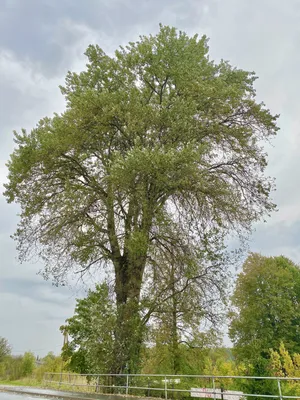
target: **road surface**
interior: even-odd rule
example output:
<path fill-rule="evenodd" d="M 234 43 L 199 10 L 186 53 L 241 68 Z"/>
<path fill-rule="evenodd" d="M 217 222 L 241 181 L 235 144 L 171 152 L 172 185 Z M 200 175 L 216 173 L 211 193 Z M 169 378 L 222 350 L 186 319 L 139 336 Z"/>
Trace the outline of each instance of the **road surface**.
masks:
<path fill-rule="evenodd" d="M 95 394 L 72 392 L 65 392 L 61 391 L 44 389 L 28 387 L 8 386 L 4 385 L 0 385 L 0 400 L 35 400 L 40 399 L 45 400 L 45 398 L 50 399 L 80 400 L 123 400 L 127 398 L 125 396 L 115 395 L 107 395 Z"/>

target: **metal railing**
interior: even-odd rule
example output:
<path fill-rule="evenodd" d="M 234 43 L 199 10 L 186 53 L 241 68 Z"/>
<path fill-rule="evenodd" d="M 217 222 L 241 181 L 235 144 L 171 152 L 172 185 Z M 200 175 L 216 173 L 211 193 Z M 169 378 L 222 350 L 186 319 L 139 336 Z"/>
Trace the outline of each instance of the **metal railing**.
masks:
<path fill-rule="evenodd" d="M 225 400 L 239 400 L 247 398 L 252 400 L 261 398 L 276 399 L 300 399 L 300 377 L 278 377 L 232 376 L 194 375 L 144 374 L 85 374 L 63 373 L 45 373 L 44 378 L 44 382 L 46 386 L 65 388 L 74 390 L 79 387 L 83 390 L 89 392 L 93 391 L 98 394 L 108 394 L 133 395 L 147 397 L 157 397 L 169 399 L 204 398 L 209 398 Z M 247 392 L 250 386 L 248 382 L 263 383 L 260 393 Z"/>

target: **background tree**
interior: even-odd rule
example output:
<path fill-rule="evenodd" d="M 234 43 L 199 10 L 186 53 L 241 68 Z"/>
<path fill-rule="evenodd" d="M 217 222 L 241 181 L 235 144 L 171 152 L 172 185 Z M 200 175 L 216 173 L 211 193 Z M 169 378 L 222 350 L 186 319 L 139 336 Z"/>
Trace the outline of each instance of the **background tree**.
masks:
<path fill-rule="evenodd" d="M 265 257 L 258 254 L 251 254 L 244 263 L 242 272 L 239 274 L 232 299 L 232 303 L 235 309 L 231 316 L 231 320 L 229 332 L 231 340 L 233 341 L 236 355 L 241 360 L 250 362 L 255 370 L 251 372 L 263 374 L 267 371 L 270 357 L 270 349 L 278 350 L 282 341 L 290 353 L 300 353 L 300 270 L 298 266 L 288 259 L 282 256 L 278 257 Z"/>
<path fill-rule="evenodd" d="M 108 372 L 112 361 L 115 334 L 116 324 L 116 310 L 114 302 L 109 292 L 109 286 L 105 283 L 96 286 L 95 290 L 89 290 L 88 294 L 86 298 L 77 300 L 74 316 L 68 319 L 65 325 L 61 327 L 61 332 L 67 332 L 72 340 L 69 344 L 64 346 L 62 354 L 64 360 L 68 362 L 69 368 L 73 371 L 81 373 L 101 373 Z"/>
<path fill-rule="evenodd" d="M 49 352 L 42 360 L 42 361 L 41 365 L 37 368 L 35 369 L 34 374 L 34 378 L 39 382 L 43 382 L 44 377 L 45 373 L 49 373 L 52 372 L 56 373 L 60 373 L 63 371 L 67 371 L 68 363 L 60 356 L 56 356 L 53 352 Z"/>
<path fill-rule="evenodd" d="M 128 371 L 133 372 L 138 368 L 143 334 L 140 311 L 140 300 L 145 268 L 158 249 L 167 244 L 174 250 L 183 245 L 187 248 L 212 253 L 213 247 L 221 245 L 228 232 L 235 231 L 242 235 L 250 230 L 252 224 L 274 208 L 269 196 L 272 184 L 263 174 L 267 163 L 261 144 L 277 133 L 276 120 L 264 106 L 255 102 L 254 74 L 234 68 L 224 61 L 217 64 L 209 60 L 207 38 L 189 37 L 173 28 L 161 26 L 158 35 L 149 36 L 116 51 L 114 57 L 108 57 L 99 46 L 89 46 L 86 52 L 89 61 L 86 71 L 79 74 L 68 72 L 65 87 L 60 88 L 66 97 L 67 109 L 63 114 L 41 120 L 29 134 L 25 130 L 15 134 L 16 147 L 8 164 L 9 174 L 5 194 L 9 202 L 15 201 L 21 205 L 20 221 L 16 234 L 21 260 L 27 259 L 34 252 L 45 261 L 44 277 L 52 276 L 57 283 L 63 281 L 72 270 L 83 271 L 103 265 L 113 267 L 117 308 L 116 336 L 112 372 Z"/>
<path fill-rule="evenodd" d="M 10 355 L 11 351 L 11 348 L 6 338 L 0 337 L 0 362 L 2 362 L 5 358 L 6 356 Z"/>
<path fill-rule="evenodd" d="M 7 380 L 17 380 L 21 378 L 23 373 L 22 362 L 23 358 L 20 354 L 20 356 L 15 356 L 11 355 L 6 357 L 3 363 L 2 373 L 2 377 Z"/>
<path fill-rule="evenodd" d="M 224 319 L 223 305 L 224 305 L 228 272 L 225 266 L 225 259 L 218 256 L 220 264 L 214 263 L 208 266 L 207 262 L 202 265 L 203 259 L 198 259 L 195 253 L 191 256 L 184 251 L 180 255 L 178 251 L 175 258 L 173 252 L 166 248 L 163 257 L 159 259 L 158 265 L 152 264 L 150 282 L 155 282 L 155 287 L 151 286 L 151 289 L 145 297 L 143 303 L 146 309 L 145 318 L 149 317 L 151 324 L 151 336 L 157 347 L 161 348 L 158 355 L 161 360 L 163 352 L 171 365 L 166 369 L 170 373 L 177 374 L 183 372 L 184 362 L 181 358 L 185 352 L 183 344 L 193 348 L 197 347 L 201 349 L 217 343 L 218 329 Z"/>
<path fill-rule="evenodd" d="M 290 354 L 286 349 L 282 342 L 278 350 L 270 349 L 270 359 L 269 368 L 271 376 L 286 377 L 300 377 L 300 354 L 298 353 Z M 300 385 L 299 381 L 282 381 L 281 383 L 283 395 L 292 396 L 300 396 Z"/>
<path fill-rule="evenodd" d="M 179 341 L 174 351 L 173 342 L 171 341 L 172 337 L 170 333 L 170 326 L 159 324 L 151 331 L 151 345 L 144 349 L 142 368 L 142 373 L 149 374 L 174 374 L 176 370 L 176 374 L 200 374 L 204 373 L 206 365 L 209 359 L 208 354 L 210 349 L 215 348 L 220 344 L 220 338 L 216 337 L 215 332 L 207 331 L 198 333 L 194 340 L 196 343 L 191 344 L 187 342 Z"/>
<path fill-rule="evenodd" d="M 35 363 L 36 359 L 33 353 L 29 352 L 25 352 L 22 358 L 22 376 L 26 377 L 31 375 L 33 372 L 35 368 Z"/>

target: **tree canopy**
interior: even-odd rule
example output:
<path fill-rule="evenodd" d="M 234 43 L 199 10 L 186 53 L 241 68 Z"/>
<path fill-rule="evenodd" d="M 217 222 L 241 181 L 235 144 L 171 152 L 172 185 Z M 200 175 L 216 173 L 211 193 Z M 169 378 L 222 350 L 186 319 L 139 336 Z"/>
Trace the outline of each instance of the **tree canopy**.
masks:
<path fill-rule="evenodd" d="M 232 300 L 235 311 L 231 316 L 230 333 L 238 358 L 254 364 L 269 365 L 264 360 L 270 359 L 270 349 L 278 351 L 282 341 L 287 350 L 293 353 L 300 353 L 300 270 L 298 266 L 284 256 L 274 257 L 267 257 L 257 254 L 251 254 L 244 263 L 243 269 L 238 277 Z"/>
<path fill-rule="evenodd" d="M 88 62 L 86 70 L 78 74 L 69 72 L 61 90 L 66 99 L 66 111 L 41 120 L 29 133 L 24 130 L 15 134 L 16 147 L 8 164 L 9 174 L 5 194 L 9 202 L 18 202 L 21 207 L 20 221 L 15 236 L 22 261 L 34 254 L 42 258 L 45 264 L 44 276 L 63 283 L 69 273 L 107 266 L 113 269 L 118 319 L 112 372 L 137 369 L 142 332 L 140 325 L 140 299 L 146 268 L 160 269 L 158 260 L 170 253 L 175 257 L 184 257 L 186 266 L 198 275 L 211 265 L 215 267 L 224 263 L 219 257 L 227 233 L 234 231 L 241 235 L 248 234 L 252 224 L 273 210 L 274 206 L 269 197 L 273 182 L 264 175 L 267 161 L 262 145 L 277 132 L 276 119 L 263 104 L 255 102 L 254 74 L 233 67 L 227 62 L 215 63 L 209 59 L 207 37 L 190 36 L 170 27 L 161 26 L 158 35 L 141 36 L 139 40 L 118 49 L 113 57 L 108 56 L 99 46 L 89 46 L 86 52 Z"/>

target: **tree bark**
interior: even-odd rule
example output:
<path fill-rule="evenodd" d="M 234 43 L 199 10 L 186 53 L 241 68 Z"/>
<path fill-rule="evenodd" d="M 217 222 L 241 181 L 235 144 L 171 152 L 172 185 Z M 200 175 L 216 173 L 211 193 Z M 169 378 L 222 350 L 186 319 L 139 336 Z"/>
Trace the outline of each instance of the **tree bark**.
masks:
<path fill-rule="evenodd" d="M 117 301 L 117 322 L 115 332 L 114 360 L 111 373 L 137 373 L 140 365 L 140 355 L 143 339 L 144 327 L 141 320 L 139 303 L 144 267 L 141 265 L 131 266 L 123 260 L 115 269 L 116 275 L 116 282 L 115 289 Z"/>

